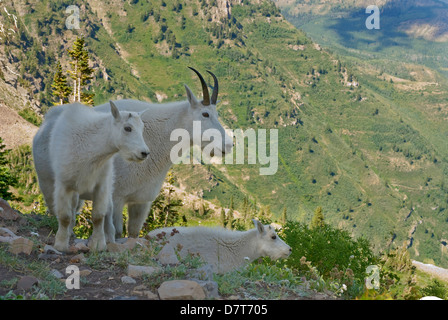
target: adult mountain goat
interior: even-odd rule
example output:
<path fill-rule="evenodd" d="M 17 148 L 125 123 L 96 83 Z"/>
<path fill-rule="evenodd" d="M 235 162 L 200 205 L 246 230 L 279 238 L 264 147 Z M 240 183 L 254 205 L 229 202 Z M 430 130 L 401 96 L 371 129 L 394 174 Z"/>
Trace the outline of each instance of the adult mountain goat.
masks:
<path fill-rule="evenodd" d="M 128 204 L 128 233 L 130 237 L 137 237 L 148 215 L 152 203 L 159 193 L 167 173 L 172 165 L 171 151 L 178 141 L 172 141 L 171 136 L 174 130 L 183 129 L 187 131 L 191 139 L 188 143 L 192 145 L 199 142 L 193 140 L 194 123 L 200 123 L 201 134 L 210 129 L 218 130 L 222 136 L 222 141 L 213 141 L 217 151 L 223 155 L 232 151 L 233 141 L 227 134 L 219 121 L 216 106 L 218 94 L 218 79 L 210 72 L 214 80 L 214 85 L 211 97 L 209 95 L 208 89 L 205 81 L 199 72 L 191 68 L 198 76 L 202 85 L 203 100 L 199 101 L 187 85 L 185 87 L 188 99 L 184 101 L 160 104 L 154 104 L 133 100 L 122 100 L 115 102 L 120 110 L 135 111 L 139 112 L 145 111 L 142 118 L 145 125 L 144 138 L 150 149 L 150 154 L 144 162 L 137 164 L 131 164 L 118 157 L 114 158 L 114 168 L 116 179 L 113 197 L 114 224 L 117 237 L 121 237 L 123 226 L 123 218 L 122 213 L 124 205 Z M 93 108 L 98 111 L 107 111 L 107 105 L 101 105 Z M 199 147 L 203 150 L 210 142 L 201 140 Z"/>
<path fill-rule="evenodd" d="M 264 225 L 257 220 L 253 219 L 255 228 L 244 232 L 240 231 L 233 231 L 221 228 L 195 227 L 171 227 L 153 230 L 148 235 L 153 238 L 159 238 L 163 231 L 166 235 L 160 238 L 167 242 L 162 250 L 179 250 L 180 257 L 184 257 L 190 254 L 199 254 L 205 261 L 213 266 L 216 273 L 225 273 L 243 266 L 251 262 L 260 257 L 268 256 L 273 259 L 287 258 L 291 252 L 291 248 L 282 240 L 277 235 L 273 227 L 269 225 Z"/>
<path fill-rule="evenodd" d="M 114 103 L 120 111 L 144 112 L 141 117 L 144 124 L 144 139 L 150 149 L 150 153 L 146 160 L 140 163 L 130 163 L 118 155 L 114 160 L 114 173 L 115 177 L 113 197 L 113 229 L 108 223 L 105 230 L 107 238 L 121 237 L 123 229 L 123 218 L 122 213 L 124 206 L 128 204 L 128 233 L 130 237 L 137 237 L 148 215 L 152 203 L 159 193 L 167 173 L 173 164 L 171 156 L 171 151 L 178 141 L 172 141 L 171 136 L 175 129 L 184 129 L 189 133 L 191 140 L 187 142 L 191 145 L 198 142 L 193 139 L 194 123 L 200 123 L 201 135 L 208 129 L 215 129 L 221 133 L 222 141 L 212 141 L 216 146 L 215 150 L 220 150 L 223 155 L 232 151 L 233 141 L 227 134 L 219 121 L 216 106 L 218 94 L 218 79 L 209 71 L 215 81 L 211 98 L 206 83 L 199 71 L 191 68 L 198 76 L 202 86 L 203 100 L 199 101 L 187 85 L 185 87 L 188 99 L 184 101 L 159 104 L 155 104 L 134 100 L 119 100 Z M 33 148 L 35 165 L 39 178 L 39 184 L 44 195 L 47 205 L 50 209 L 53 202 L 51 191 L 54 182 L 54 177 L 51 167 L 47 164 L 49 137 L 55 122 L 59 114 L 47 115 L 45 121 L 34 140 Z M 99 113 L 108 112 L 109 107 L 108 103 L 92 108 Z M 210 143 L 201 139 L 199 147 L 203 149 Z M 80 201 L 78 207 L 82 206 Z"/>
<path fill-rule="evenodd" d="M 53 185 L 44 185 L 46 200 L 52 192 L 53 210 L 58 220 L 58 230 L 56 234 L 54 247 L 61 251 L 67 251 L 71 232 L 69 229 L 73 222 L 79 198 L 93 200 L 92 216 L 93 224 L 93 232 L 88 246 L 95 250 L 104 250 L 106 246 L 104 228 L 105 218 L 112 205 L 113 177 L 113 166 L 112 157 L 118 153 L 126 161 L 141 162 L 148 156 L 149 150 L 143 138 L 143 123 L 138 112 L 120 112 L 111 101 L 109 109 L 112 114 L 99 113 L 84 105 L 77 103 L 56 107 L 49 111 L 42 127 L 44 131 L 47 125 L 46 121 L 54 121 L 47 145 L 48 158 L 46 160 L 52 173 Z M 33 151 L 38 153 L 41 146 L 38 142 L 40 137 L 39 131 L 33 141 Z M 40 171 L 36 169 L 40 183 L 48 178 Z M 106 221 L 113 229 L 111 217 Z"/>

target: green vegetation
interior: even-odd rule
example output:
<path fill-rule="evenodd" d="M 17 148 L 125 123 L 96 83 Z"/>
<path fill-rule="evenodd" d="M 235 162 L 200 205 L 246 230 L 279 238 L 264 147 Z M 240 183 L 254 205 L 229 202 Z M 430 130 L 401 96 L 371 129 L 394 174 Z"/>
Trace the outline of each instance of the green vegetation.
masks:
<path fill-rule="evenodd" d="M 3 144 L 3 140 L 0 136 L 0 198 L 7 200 L 14 198 L 12 194 L 9 190 L 10 186 L 13 186 L 16 182 L 7 165 L 8 164 L 7 155 L 10 150 L 4 150 L 6 146 Z"/>
<path fill-rule="evenodd" d="M 212 1 L 143 1 L 119 2 L 112 8 L 96 8 L 97 3 L 72 2 L 85 8 L 85 19 L 79 31 L 63 29 L 65 2 L 44 0 L 29 5 L 19 26 L 20 38 L 9 39 L 9 54 L 19 61 L 22 84 L 31 86 L 39 78 L 45 85 L 39 96 L 43 111 L 52 104 L 51 85 L 58 62 L 68 66 L 68 60 L 60 54 L 61 39 L 69 39 L 67 47 L 83 34 L 94 68 L 88 92 L 94 92 L 95 105 L 120 97 L 156 101 L 173 101 L 185 98 L 183 84 L 187 83 L 196 92 L 200 92 L 200 86 L 186 66 L 192 66 L 200 70 L 211 70 L 220 80 L 219 112 L 223 123 L 230 128 L 277 128 L 279 135 L 279 169 L 274 176 L 259 176 L 259 165 L 177 165 L 172 169 L 178 185 L 186 186 L 186 190 L 218 205 L 240 212 L 242 216 L 231 221 L 224 211 L 220 224 L 236 229 L 246 229 L 252 216 L 264 221 L 287 221 L 280 213 L 286 212 L 289 220 L 309 226 L 318 206 L 325 215 L 325 226 L 329 237 L 342 238 L 347 246 L 362 246 L 366 240 L 373 254 L 398 250 L 404 242 L 410 257 L 447 267 L 448 180 L 447 115 L 448 82 L 444 74 L 446 58 L 432 59 L 445 49 L 446 43 L 431 43 L 423 39 L 407 39 L 401 34 L 390 34 L 397 26 L 383 18 L 381 33 L 373 34 L 352 30 L 354 23 L 364 23 L 366 14 L 353 15 L 347 24 L 324 15 L 319 21 L 302 20 L 304 30 L 322 46 L 342 40 L 343 46 L 354 45 L 347 50 L 336 45 L 324 50 L 285 20 L 271 2 L 233 4 L 231 14 L 217 14 Z M 193 210 L 169 206 L 166 197 L 159 198 L 155 225 L 165 225 L 172 216 L 177 224 L 184 211 L 190 224 L 219 222 L 207 208 L 198 204 Z M 428 54 L 411 61 L 407 55 L 427 50 Z M 323 268 L 318 261 L 306 256 L 305 264 L 309 262 L 315 268 Z M 407 18 L 420 17 L 413 9 L 402 13 Z M 319 229 L 303 227 L 303 234 Z M 328 269 L 321 269 L 321 276 L 328 276 Z M 346 233 L 331 233 L 337 228 Z M 88 234 L 87 227 L 79 233 Z"/>
<path fill-rule="evenodd" d="M 58 61 L 57 67 L 52 86 L 53 90 L 52 94 L 58 98 L 59 100 L 59 104 L 61 105 L 68 101 L 68 98 L 73 90 L 72 89 L 72 88 L 67 85 L 67 79 L 62 70 L 61 64 Z"/>

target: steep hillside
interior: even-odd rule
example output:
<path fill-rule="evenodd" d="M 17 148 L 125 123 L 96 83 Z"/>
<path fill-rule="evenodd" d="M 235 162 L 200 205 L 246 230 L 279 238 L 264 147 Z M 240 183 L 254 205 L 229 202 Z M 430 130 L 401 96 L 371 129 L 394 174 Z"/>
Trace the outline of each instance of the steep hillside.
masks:
<path fill-rule="evenodd" d="M 169 0 L 97 1 L 5 1 L 8 12 L 14 12 L 18 18 L 17 36 L 8 43 L 9 60 L 30 88 L 39 88 L 36 93 L 42 112 L 51 105 L 53 100 L 50 87 L 57 59 L 66 70 L 68 63 L 66 50 L 80 33 L 85 36 L 95 72 L 90 88 L 95 94 L 95 103 L 123 97 L 154 101 L 167 101 L 185 99 L 184 82 L 200 93 L 200 86 L 195 76 L 186 66 L 192 66 L 202 71 L 211 70 L 220 80 L 220 101 L 218 108 L 224 124 L 231 129 L 263 128 L 278 129 L 278 171 L 273 175 L 259 175 L 260 165 L 175 165 L 175 174 L 179 182 L 190 192 L 227 207 L 232 199 L 240 213 L 246 208 L 243 204 L 246 197 L 256 208 L 270 211 L 278 217 L 285 206 L 291 219 L 310 221 L 316 206 L 322 206 L 326 221 L 372 241 L 378 250 L 408 242 L 413 257 L 432 259 L 438 264 L 447 265 L 446 247 L 448 215 L 447 146 L 447 80 L 430 68 L 412 64 L 397 66 L 391 72 L 386 64 L 344 59 L 322 48 L 287 21 L 271 1 L 204 0 L 192 1 Z M 80 29 L 66 29 L 65 21 L 69 14 L 64 12 L 68 5 L 77 5 L 80 9 Z M 413 79 L 404 75 L 413 74 Z"/>

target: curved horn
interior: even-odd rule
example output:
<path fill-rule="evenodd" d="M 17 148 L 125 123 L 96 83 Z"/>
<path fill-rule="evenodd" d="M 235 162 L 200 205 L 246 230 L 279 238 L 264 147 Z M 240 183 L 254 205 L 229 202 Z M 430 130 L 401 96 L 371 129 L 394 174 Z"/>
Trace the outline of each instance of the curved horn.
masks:
<path fill-rule="evenodd" d="M 211 100 L 211 104 L 216 104 L 218 95 L 218 81 L 216 76 L 211 72 L 207 70 L 208 73 L 213 76 L 214 81 L 214 85 Z"/>
<path fill-rule="evenodd" d="M 187 67 L 189 68 L 195 72 L 198 76 L 201 82 L 203 93 L 203 99 L 202 103 L 205 107 L 206 106 L 210 105 L 210 99 L 208 90 L 207 85 L 201 74 L 198 71 L 191 67 Z"/>

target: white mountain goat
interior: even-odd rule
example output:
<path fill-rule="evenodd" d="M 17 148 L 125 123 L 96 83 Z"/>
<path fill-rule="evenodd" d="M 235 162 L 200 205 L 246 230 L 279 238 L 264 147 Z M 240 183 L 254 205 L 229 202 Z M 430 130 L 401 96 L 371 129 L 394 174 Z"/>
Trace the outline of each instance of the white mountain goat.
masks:
<path fill-rule="evenodd" d="M 161 104 L 151 104 L 144 102 L 132 100 L 121 100 L 116 102 L 118 109 L 140 112 L 146 110 L 142 117 L 145 126 L 144 138 L 150 149 L 150 154 L 146 160 L 139 164 L 129 164 L 119 157 L 114 158 L 114 167 L 116 179 L 113 197 L 114 224 L 117 236 L 121 237 L 123 226 L 123 218 L 122 213 L 124 205 L 128 204 L 128 233 L 130 237 L 137 237 L 148 215 L 152 203 L 159 193 L 167 173 L 173 164 L 170 155 L 172 148 L 179 142 L 170 140 L 173 129 L 183 129 L 187 130 L 191 139 L 189 142 L 191 146 L 197 141 L 193 141 L 193 122 L 201 122 L 201 136 L 207 129 L 216 129 L 221 133 L 222 141 L 213 141 L 216 146 L 216 150 L 220 150 L 223 155 L 232 151 L 233 141 L 227 134 L 219 121 L 216 106 L 218 94 L 218 79 L 210 72 L 215 81 L 211 98 L 210 98 L 206 83 L 199 72 L 191 68 L 198 76 L 201 82 L 203 91 L 203 100 L 199 101 L 189 87 L 185 85 L 188 100 L 184 101 Z M 107 111 L 107 104 L 93 108 L 98 111 Z M 210 141 L 200 141 L 202 149 L 209 145 Z"/>
<path fill-rule="evenodd" d="M 57 117 L 54 122 L 49 139 L 47 160 L 53 174 L 54 183 L 53 198 L 53 209 L 58 219 L 58 230 L 56 234 L 54 247 L 61 251 L 67 251 L 71 232 L 70 227 L 74 219 L 75 207 L 78 206 L 79 198 L 93 200 L 92 216 L 93 224 L 93 232 L 88 245 L 94 250 L 104 250 L 106 246 L 104 227 L 106 214 L 111 214 L 113 185 L 113 156 L 118 153 L 126 161 L 141 162 L 148 156 L 149 150 L 143 138 L 143 123 L 138 112 L 120 112 L 114 104 L 110 102 L 110 114 L 97 113 L 91 108 L 78 103 L 54 108 Z M 51 110 L 48 114 L 42 127 L 45 131 L 46 120 L 51 121 L 55 118 Z M 109 228 L 113 228 L 111 217 L 105 222 L 110 224 Z M 33 147 L 36 152 L 39 144 L 33 143 Z M 39 179 L 42 173 L 38 171 Z"/>
<path fill-rule="evenodd" d="M 111 242 L 115 235 L 121 237 L 123 229 L 123 218 L 122 213 L 124 205 L 128 204 L 128 233 L 130 237 L 137 237 L 148 215 L 152 203 L 159 193 L 167 173 L 172 166 L 171 149 L 179 142 L 171 140 L 171 133 L 178 128 L 187 130 L 191 138 L 190 144 L 197 143 L 193 138 L 193 121 L 201 123 L 201 135 L 208 129 L 216 129 L 221 133 L 222 141 L 213 141 L 216 145 L 216 149 L 221 151 L 223 155 L 232 151 L 233 141 L 226 133 L 219 121 L 216 106 L 218 94 L 218 79 L 210 72 L 214 80 L 214 85 L 211 99 L 205 81 L 199 72 L 194 69 L 190 68 L 197 74 L 202 84 L 203 100 L 199 101 L 187 85 L 185 87 L 188 99 L 184 101 L 159 104 L 155 104 L 134 100 L 119 100 L 114 103 L 120 111 L 144 112 L 142 119 L 144 126 L 143 138 L 151 150 L 147 159 L 140 163 L 130 163 L 118 156 L 114 158 L 114 173 L 115 177 L 113 197 L 113 222 L 115 229 L 106 224 L 106 235 Z M 36 171 L 38 172 L 39 184 L 48 207 L 51 208 L 53 201 L 51 192 L 54 182 L 54 175 L 51 168 L 47 163 L 49 137 L 58 115 L 46 115 L 46 122 L 41 127 L 33 142 L 33 153 Z M 108 103 L 92 108 L 99 112 L 108 112 L 109 108 Z M 205 148 L 210 142 L 201 141 L 201 149 Z M 78 208 L 82 206 L 80 201 Z"/>
<path fill-rule="evenodd" d="M 158 229 L 151 231 L 148 235 L 152 238 L 166 240 L 163 250 L 170 250 L 178 251 L 179 255 L 183 258 L 189 254 L 199 254 L 205 261 L 213 266 L 215 272 L 223 274 L 243 266 L 261 257 L 268 256 L 274 260 L 288 257 L 292 250 L 285 242 L 278 237 L 273 227 L 269 225 L 263 225 L 258 220 L 252 219 L 256 228 L 246 231 L 233 231 L 221 228 L 197 227 L 171 227 Z M 165 236 L 161 233 L 165 231 Z"/>

